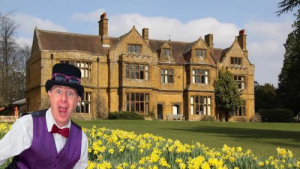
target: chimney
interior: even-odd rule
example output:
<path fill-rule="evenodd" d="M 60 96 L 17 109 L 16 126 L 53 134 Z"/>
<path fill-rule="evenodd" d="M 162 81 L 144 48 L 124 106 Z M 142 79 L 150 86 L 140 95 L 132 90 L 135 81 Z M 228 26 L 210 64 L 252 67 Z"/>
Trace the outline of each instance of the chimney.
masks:
<path fill-rule="evenodd" d="M 213 34 L 209 34 L 205 35 L 205 41 L 207 44 L 210 50 L 211 54 L 214 54 L 214 47 L 213 38 Z"/>
<path fill-rule="evenodd" d="M 248 56 L 247 46 L 247 42 L 246 42 L 247 40 L 247 36 L 245 32 L 245 29 L 243 29 L 239 31 L 239 35 L 237 39 L 238 39 L 238 42 L 242 49 L 245 55 Z"/>
<path fill-rule="evenodd" d="M 103 44 L 103 45 L 107 45 L 109 44 L 108 35 L 108 19 L 106 17 L 106 13 L 104 12 L 100 17 L 100 21 L 98 22 L 99 24 L 99 36 L 101 36 L 101 40 Z"/>
<path fill-rule="evenodd" d="M 147 44 L 149 41 L 149 29 L 147 28 L 143 28 L 142 31 L 142 36 L 145 42 L 146 40 Z"/>

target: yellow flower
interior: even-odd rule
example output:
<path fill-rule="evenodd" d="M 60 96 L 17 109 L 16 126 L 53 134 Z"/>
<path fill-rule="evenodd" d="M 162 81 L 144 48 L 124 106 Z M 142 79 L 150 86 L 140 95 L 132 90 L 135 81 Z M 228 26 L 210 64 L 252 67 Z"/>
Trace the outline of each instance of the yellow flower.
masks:
<path fill-rule="evenodd" d="M 114 154 L 114 149 L 111 148 L 108 150 L 110 154 Z"/>
<path fill-rule="evenodd" d="M 262 167 L 263 165 L 264 167 L 264 162 L 259 162 L 258 165 Z"/>
<path fill-rule="evenodd" d="M 178 164 L 183 162 L 183 160 L 179 158 L 176 158 L 175 162 L 178 163 Z"/>

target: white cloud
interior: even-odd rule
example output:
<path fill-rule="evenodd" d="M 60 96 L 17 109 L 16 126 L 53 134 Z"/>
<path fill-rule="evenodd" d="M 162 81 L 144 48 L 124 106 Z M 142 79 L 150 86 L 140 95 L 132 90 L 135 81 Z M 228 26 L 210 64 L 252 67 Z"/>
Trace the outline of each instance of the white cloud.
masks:
<path fill-rule="evenodd" d="M 12 18 L 18 25 L 18 31 L 21 36 L 30 37 L 28 36 L 32 37 L 35 26 L 36 27 L 39 29 L 51 30 L 58 31 L 62 31 L 67 32 L 67 29 L 64 27 L 49 20 L 43 20 L 34 16 L 29 15 L 20 13 L 18 13 L 14 15 L 13 14 Z"/>
<path fill-rule="evenodd" d="M 252 63 L 255 64 L 255 79 L 261 84 L 267 83 L 271 83 L 277 86 L 278 84 L 278 76 L 281 71 L 285 50 L 283 45 L 285 42 L 288 35 L 292 30 L 291 25 L 293 21 L 287 21 L 281 22 L 272 22 L 250 21 L 244 25 L 245 27 L 248 33 L 247 33 L 249 38 L 248 43 L 249 58 Z"/>
<path fill-rule="evenodd" d="M 16 37 L 15 40 L 18 45 L 22 47 L 27 46 L 31 46 L 32 44 L 32 38 L 18 37 Z"/>
<path fill-rule="evenodd" d="M 129 31 L 132 27 L 134 25 L 140 33 L 143 28 L 149 28 L 149 35 L 151 39 L 155 39 L 168 40 L 170 34 L 171 40 L 178 41 L 184 41 L 191 42 L 197 40 L 200 36 L 204 39 L 205 35 L 210 33 L 214 34 L 214 40 L 215 46 L 220 48 L 229 47 L 232 43 L 236 35 L 238 35 L 238 28 L 233 24 L 226 23 L 222 23 L 213 18 L 207 18 L 195 20 L 192 20 L 186 23 L 182 23 L 182 22 L 176 19 L 161 17 L 150 17 L 142 16 L 138 14 L 125 14 L 123 15 L 117 15 L 110 17 L 109 26 L 109 34 L 112 36 L 120 36 Z"/>
<path fill-rule="evenodd" d="M 105 11 L 105 10 L 101 8 L 99 9 L 98 10 L 87 13 L 78 13 L 74 14 L 69 18 L 73 21 L 77 21 L 90 22 L 95 22 L 100 20 L 100 15 L 102 15 Z"/>
<path fill-rule="evenodd" d="M 197 40 L 201 36 L 203 39 L 205 35 L 210 33 L 214 34 L 214 39 L 215 46 L 220 48 L 229 47 L 232 43 L 239 30 L 236 25 L 229 23 L 222 23 L 214 18 L 205 18 L 196 20 L 192 20 L 186 23 L 184 23 L 176 19 L 163 17 L 151 17 L 143 16 L 139 14 L 123 14 L 119 15 L 107 16 L 109 20 L 109 36 L 119 37 L 128 32 L 132 28 L 133 24 L 139 32 L 144 28 L 149 28 L 149 35 L 151 39 L 155 39 L 168 40 L 170 35 L 172 40 L 177 41 L 186 41 L 191 42 Z M 99 21 L 100 16 L 105 10 L 100 8 L 98 10 L 87 13 L 77 13 L 71 16 L 71 20 L 75 21 L 88 22 L 93 23 L 94 27 L 94 31 L 92 32 L 97 32 L 98 26 L 96 26 L 98 19 Z"/>

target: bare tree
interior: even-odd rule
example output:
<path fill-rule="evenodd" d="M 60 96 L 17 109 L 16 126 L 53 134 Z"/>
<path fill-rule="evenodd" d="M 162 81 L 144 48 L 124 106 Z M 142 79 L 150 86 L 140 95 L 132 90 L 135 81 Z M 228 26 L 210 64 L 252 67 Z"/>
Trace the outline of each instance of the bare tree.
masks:
<path fill-rule="evenodd" d="M 16 99 L 11 95 L 13 90 L 15 90 L 13 85 L 12 85 L 14 81 L 18 80 L 18 76 L 14 69 L 16 64 L 18 64 L 17 56 L 18 50 L 18 46 L 14 38 L 17 26 L 14 21 L 7 17 L 2 17 L 0 20 L 0 74 L 0 97 L 3 97 L 0 100 L 4 100 L 0 104 L 1 105 L 6 105 L 10 103 L 14 100 Z"/>
<path fill-rule="evenodd" d="M 106 106 L 106 102 L 103 96 L 101 96 L 98 92 L 96 98 L 95 104 L 96 102 L 96 118 L 105 119 L 108 117 L 107 109 Z"/>

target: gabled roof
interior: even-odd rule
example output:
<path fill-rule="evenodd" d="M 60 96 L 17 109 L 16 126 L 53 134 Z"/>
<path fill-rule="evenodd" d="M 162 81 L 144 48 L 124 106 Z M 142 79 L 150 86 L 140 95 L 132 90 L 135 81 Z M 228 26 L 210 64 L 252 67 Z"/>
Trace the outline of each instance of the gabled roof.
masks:
<path fill-rule="evenodd" d="M 107 55 L 109 50 L 114 48 L 120 41 L 128 35 L 128 33 L 121 36 L 117 38 L 115 37 L 109 37 L 109 47 L 104 47 L 101 41 L 101 37 L 97 35 L 89 35 L 70 33 L 62 32 L 50 31 L 35 29 L 37 38 L 39 42 L 38 43 L 41 51 L 42 50 L 67 51 L 79 51 L 86 52 L 97 55 Z M 184 59 L 184 55 L 197 41 L 191 43 L 185 42 L 174 41 L 156 40 L 150 39 L 149 42 L 150 49 L 154 52 L 158 53 L 157 52 L 166 41 L 172 49 L 172 54 L 175 60 L 175 64 L 187 64 L 186 60 Z M 223 50 L 215 47 L 213 56 L 215 61 L 220 62 L 226 53 L 229 48 Z"/>
<path fill-rule="evenodd" d="M 213 58 L 214 56 L 215 61 L 220 62 L 221 62 L 224 57 L 230 48 L 222 49 L 218 48 L 214 48 L 214 53 Z"/>

